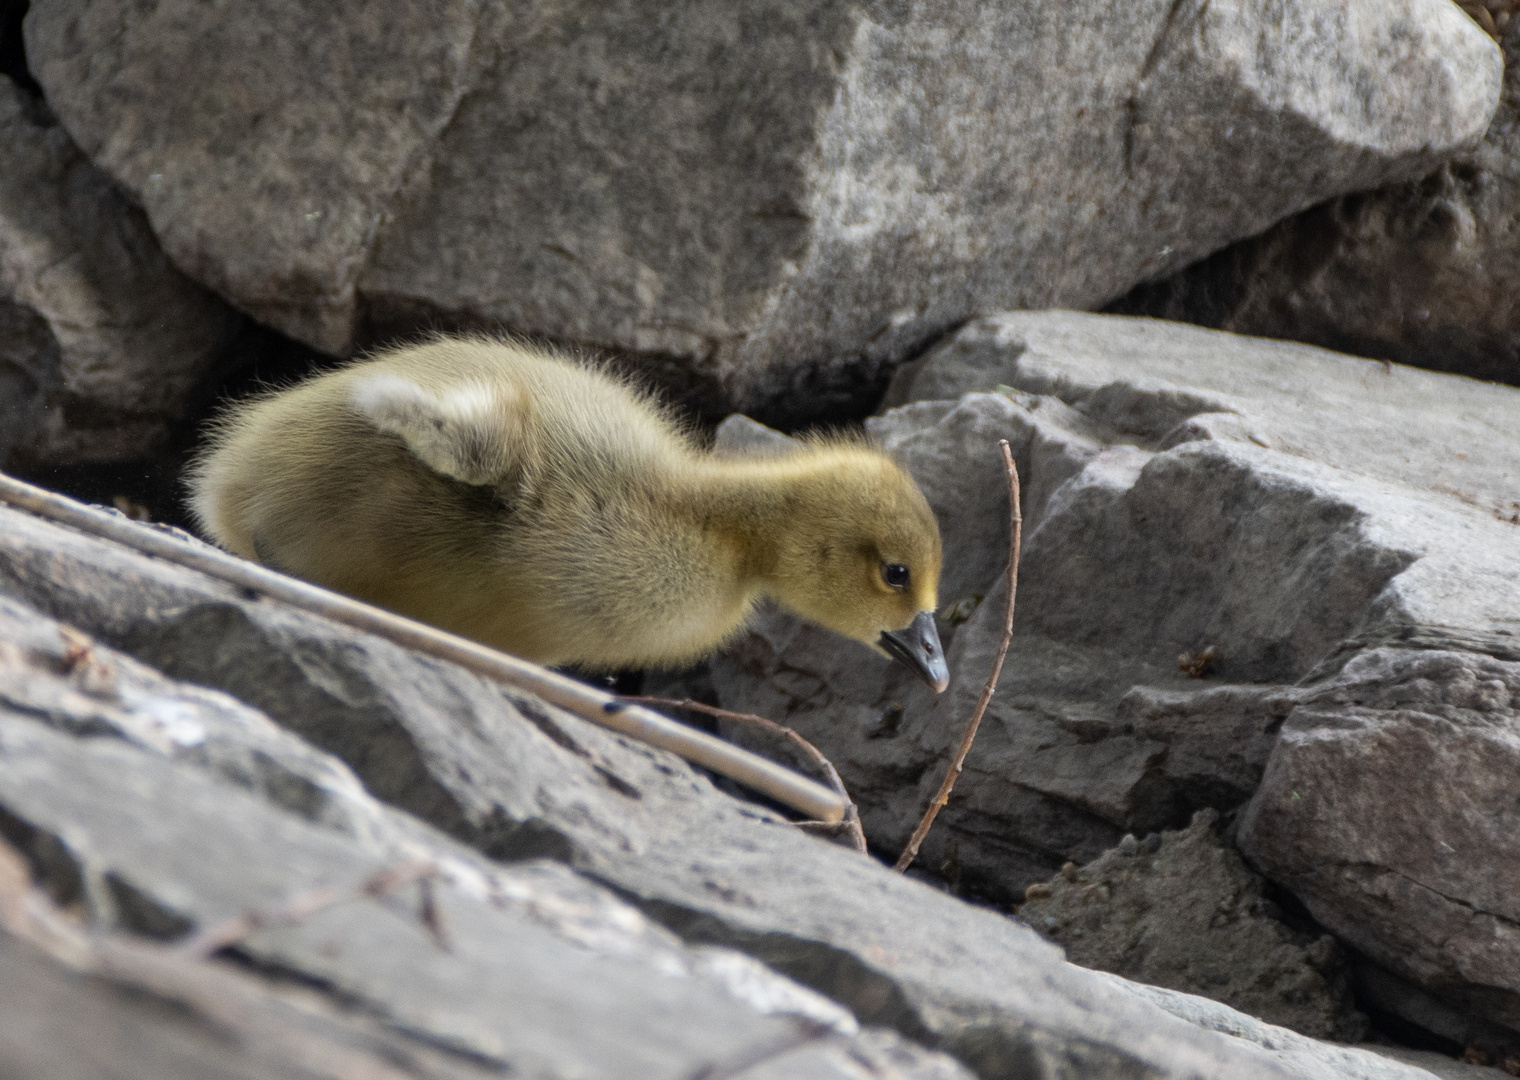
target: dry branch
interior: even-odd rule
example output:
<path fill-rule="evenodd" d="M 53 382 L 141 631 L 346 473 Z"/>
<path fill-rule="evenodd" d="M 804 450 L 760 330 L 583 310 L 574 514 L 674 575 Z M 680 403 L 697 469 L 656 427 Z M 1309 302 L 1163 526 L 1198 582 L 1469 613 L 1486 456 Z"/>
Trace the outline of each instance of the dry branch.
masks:
<path fill-rule="evenodd" d="M 674 699 L 650 696 L 630 695 L 622 699 L 640 704 L 695 711 L 718 718 L 757 726 L 772 733 L 786 737 L 806 753 L 823 772 L 829 785 L 847 804 L 843 819 L 838 822 L 803 822 L 799 825 L 809 831 L 823 831 L 831 834 L 841 831 L 846 833 L 857 851 L 866 852 L 867 846 L 861 825 L 857 806 L 850 797 L 836 769 L 824 754 L 792 728 L 758 715 L 736 712 L 689 699 Z"/>
<path fill-rule="evenodd" d="M 967 724 L 957 751 L 938 790 L 894 867 L 899 872 L 905 871 L 913 862 L 939 811 L 945 805 L 960 774 L 986 709 L 994 693 L 1011 640 L 1014 614 L 1021 543 L 1022 517 L 1020 507 L 1020 485 L 1017 468 L 1007 439 L 999 443 L 1009 484 L 1011 539 L 1007 581 L 1008 587 L 1001 643 L 977 704 Z"/>
<path fill-rule="evenodd" d="M 214 548 L 181 539 L 160 530 L 75 501 L 0 473 L 0 502 L 91 535 L 116 542 L 136 552 L 197 571 L 224 582 L 451 663 L 505 685 L 534 694 L 549 703 L 595 723 L 669 751 L 737 781 L 817 819 L 831 823 L 842 821 L 849 800 L 811 780 L 707 733 L 697 731 L 650 710 L 628 706 L 611 695 L 531 663 L 458 636 L 289 577 Z"/>

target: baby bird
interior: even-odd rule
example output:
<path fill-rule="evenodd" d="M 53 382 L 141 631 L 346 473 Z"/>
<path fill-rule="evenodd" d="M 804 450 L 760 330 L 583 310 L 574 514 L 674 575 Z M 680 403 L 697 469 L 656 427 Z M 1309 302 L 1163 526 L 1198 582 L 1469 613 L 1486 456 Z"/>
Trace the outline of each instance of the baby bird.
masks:
<path fill-rule="evenodd" d="M 237 554 L 537 662 L 603 668 L 680 665 L 708 654 L 739 629 L 758 600 L 768 597 L 803 617 L 900 659 L 939 692 L 949 677 L 933 620 L 942 555 L 937 524 L 921 492 L 900 465 L 863 442 L 821 438 L 788 455 L 748 459 L 720 458 L 704 450 L 646 394 L 605 371 L 518 342 L 484 337 L 440 337 L 354 364 L 239 405 L 221 420 L 191 472 L 192 508 L 204 532 Z"/>

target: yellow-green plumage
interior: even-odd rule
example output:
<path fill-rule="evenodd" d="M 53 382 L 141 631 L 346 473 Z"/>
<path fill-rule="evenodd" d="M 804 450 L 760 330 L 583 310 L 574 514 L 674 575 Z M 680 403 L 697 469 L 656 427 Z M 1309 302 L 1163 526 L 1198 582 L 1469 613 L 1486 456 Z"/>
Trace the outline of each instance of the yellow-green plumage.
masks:
<path fill-rule="evenodd" d="M 677 664 L 707 654 L 738 628 L 756 601 L 767 594 L 807 618 L 873 645 L 934 606 L 940 563 L 939 533 L 923 497 L 900 466 L 864 443 L 819 441 L 791 454 L 761 459 L 723 459 L 703 450 L 648 396 L 606 372 L 516 342 L 484 338 L 442 338 L 394 351 L 240 405 L 224 418 L 192 472 L 193 508 L 205 532 L 230 550 L 315 582 L 540 662 L 606 667 Z M 883 565 L 910 567 L 910 583 L 894 589 L 883 580 Z"/>

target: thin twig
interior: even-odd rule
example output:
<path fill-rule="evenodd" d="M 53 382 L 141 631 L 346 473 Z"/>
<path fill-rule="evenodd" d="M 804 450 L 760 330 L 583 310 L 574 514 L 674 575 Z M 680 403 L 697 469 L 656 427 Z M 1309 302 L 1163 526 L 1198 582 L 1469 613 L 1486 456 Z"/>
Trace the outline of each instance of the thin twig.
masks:
<path fill-rule="evenodd" d="M 939 811 L 945 806 L 962 769 L 986 709 L 994 693 L 1011 640 L 1014 614 L 1021 543 L 1022 519 L 1020 507 L 1020 481 L 1008 440 L 1000 440 L 1000 448 L 1009 485 L 1011 536 L 1010 555 L 1008 567 L 1008 592 L 1005 609 L 1002 639 L 991 669 L 975 709 L 968 722 L 953 760 L 938 790 L 894 867 L 899 872 L 905 871 L 913 862 Z"/>
<path fill-rule="evenodd" d="M 802 822 L 812 831 L 846 832 L 857 851 L 866 852 L 867 846 L 861 825 L 857 806 L 850 797 L 837 771 L 829 759 L 810 742 L 792 728 L 758 715 L 737 712 L 710 705 L 687 698 L 680 700 L 653 696 L 627 695 L 622 699 L 640 704 L 695 711 L 723 719 L 750 724 L 789 739 L 807 754 L 823 772 L 828 784 L 847 804 L 843 819 L 837 822 Z"/>
<path fill-rule="evenodd" d="M 630 707 L 611 695 L 521 659 L 458 636 L 292 578 L 217 549 L 183 540 L 151 527 L 81 503 L 0 473 L 0 502 L 91 535 L 119 543 L 136 552 L 197 571 L 224 582 L 361 631 L 381 637 L 400 646 L 454 664 L 506 686 L 534 694 L 550 704 L 628 736 L 669 751 L 740 782 L 817 819 L 835 823 L 843 818 L 846 802 L 817 782 L 714 736 L 642 708 Z"/>
<path fill-rule="evenodd" d="M 450 949 L 431 884 L 440 871 L 432 861 L 417 861 L 386 868 L 369 875 L 352 888 L 342 889 L 332 886 L 321 886 L 298 893 L 271 907 L 249 910 L 193 936 L 178 946 L 180 952 L 199 958 L 206 958 L 227 947 L 239 943 L 255 932 L 271 927 L 296 925 L 324 910 L 339 904 L 362 899 L 380 899 L 411 882 L 418 882 L 420 891 L 419 920 L 441 950 Z"/>

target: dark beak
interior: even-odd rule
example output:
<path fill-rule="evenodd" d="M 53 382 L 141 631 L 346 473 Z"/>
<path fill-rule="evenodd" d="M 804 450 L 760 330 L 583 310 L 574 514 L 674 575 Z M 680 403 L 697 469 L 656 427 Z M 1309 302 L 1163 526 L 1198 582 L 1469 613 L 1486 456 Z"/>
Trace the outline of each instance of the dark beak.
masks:
<path fill-rule="evenodd" d="M 914 619 L 910 626 L 902 630 L 882 633 L 878 643 L 895 658 L 905 664 L 937 692 L 942 692 L 948 687 L 949 675 L 932 612 L 922 610 Z"/>

